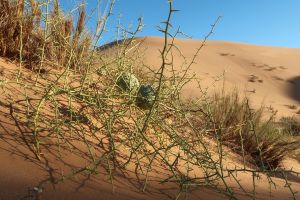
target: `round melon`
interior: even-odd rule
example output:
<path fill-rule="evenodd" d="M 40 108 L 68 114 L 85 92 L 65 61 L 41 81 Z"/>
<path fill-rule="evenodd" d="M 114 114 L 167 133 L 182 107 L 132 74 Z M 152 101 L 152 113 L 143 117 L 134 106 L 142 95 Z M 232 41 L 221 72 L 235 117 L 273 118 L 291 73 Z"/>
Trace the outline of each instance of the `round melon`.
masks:
<path fill-rule="evenodd" d="M 141 86 L 138 91 L 136 102 L 136 105 L 141 108 L 144 109 L 150 109 L 153 103 L 154 103 L 155 97 L 155 92 L 154 88 L 150 85 L 141 85 Z"/>
<path fill-rule="evenodd" d="M 138 90 L 140 86 L 140 84 L 137 78 L 134 74 L 126 72 L 123 72 L 119 77 L 117 80 L 117 85 L 123 90 L 127 92 L 130 92 L 135 94 Z"/>

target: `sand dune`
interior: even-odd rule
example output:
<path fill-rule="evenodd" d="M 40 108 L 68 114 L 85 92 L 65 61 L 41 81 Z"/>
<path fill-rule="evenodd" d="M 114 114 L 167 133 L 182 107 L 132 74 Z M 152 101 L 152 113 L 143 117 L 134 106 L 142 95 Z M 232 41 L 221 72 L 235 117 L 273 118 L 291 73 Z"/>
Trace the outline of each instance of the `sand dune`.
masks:
<path fill-rule="evenodd" d="M 84 174 L 58 184 L 53 183 L 54 177 L 61 175 L 62 171 L 70 171 L 75 167 L 85 166 L 86 161 L 83 154 L 72 154 L 64 149 L 60 150 L 62 157 L 58 156 L 58 148 L 51 146 L 51 141 L 45 141 L 48 147 L 42 160 L 38 161 L 30 150 L 31 146 L 26 143 L 26 124 L 19 124 L 13 113 L 12 108 L 7 99 L 0 97 L 0 104 L 1 109 L 0 118 L 0 199 L 31 199 L 30 192 L 34 186 L 39 186 L 48 183 L 44 188 L 43 199 L 118 199 L 122 200 L 131 199 L 173 199 L 178 188 L 171 184 L 163 186 L 155 179 L 159 174 L 152 174 L 153 180 L 149 182 L 149 189 L 144 193 L 139 189 L 141 185 L 134 173 L 134 168 L 123 174 L 118 171 L 114 190 L 112 190 L 109 178 L 104 170 L 96 176 Z M 223 84 L 224 79 L 226 91 L 236 87 L 243 93 L 249 96 L 254 105 L 264 104 L 275 108 L 280 116 L 296 114 L 297 109 L 291 109 L 289 105 L 295 105 L 300 109 L 300 49 L 295 49 L 252 45 L 220 41 L 207 41 L 207 45 L 202 49 L 190 71 L 202 80 L 203 88 L 208 87 L 212 90 L 218 90 Z M 144 63 L 154 69 L 158 69 L 161 63 L 159 51 L 162 47 L 163 39 L 156 37 L 138 38 L 141 43 L 140 47 L 145 50 L 143 59 Z M 269 185 L 265 175 L 259 178 L 263 181 L 257 185 L 258 189 L 257 199 L 288 199 L 292 195 L 286 187 L 284 179 L 274 178 L 278 188 L 274 192 L 270 198 L 269 193 Z M 191 59 L 197 48 L 201 45 L 202 41 L 176 39 L 175 43 L 187 59 Z M 224 199 L 228 197 L 203 187 L 203 190 L 192 191 L 190 199 Z M 0 61 L 1 77 L 5 79 L 13 78 L 19 67 L 2 59 Z M 182 98 L 193 98 L 202 95 L 193 81 L 185 87 Z M 238 177 L 244 185 L 251 190 L 252 186 L 252 176 L 245 172 Z M 178 70 L 183 60 L 178 51 L 174 51 L 174 67 Z M 298 177 L 289 177 L 296 191 L 300 191 L 300 181 Z M 298 161 L 288 160 L 284 166 L 300 169 Z M 16 85 L 12 85 L 9 92 L 16 96 L 23 91 Z M 240 199 L 249 199 L 234 185 L 239 195 Z M 234 157 L 228 161 L 228 166 L 234 164 L 239 165 Z M 31 71 L 24 69 L 24 75 L 30 77 Z M 37 91 L 30 91 L 32 96 L 40 96 Z M 221 77 L 220 81 L 215 82 L 217 77 Z M 221 76 L 225 71 L 225 77 Z"/>
<path fill-rule="evenodd" d="M 275 110 L 278 110 L 278 115 L 281 116 L 295 114 L 297 110 L 290 109 L 290 105 L 300 106 L 300 86 L 299 82 L 300 76 L 300 49 L 252 45 L 233 42 L 217 41 L 207 41 L 205 47 L 203 47 L 195 61 L 196 63 L 191 66 L 190 73 L 196 73 L 197 77 L 201 79 L 201 84 L 203 88 L 207 87 L 219 90 L 224 81 L 226 91 L 237 87 L 241 92 L 241 94 L 249 96 L 254 105 L 258 106 L 263 103 L 266 106 L 273 106 Z M 163 42 L 163 38 L 153 37 L 147 37 L 138 39 L 141 43 L 141 48 L 146 49 L 144 59 L 146 64 L 157 69 L 160 65 L 160 55 L 158 50 L 162 48 Z M 201 45 L 203 41 L 180 39 L 176 39 L 175 44 L 187 60 L 191 60 L 196 51 Z M 183 98 L 201 96 L 201 93 L 195 84 L 189 84 L 184 91 Z M 182 63 L 183 59 L 178 51 L 174 48 L 174 67 L 178 70 Z M 215 82 L 216 79 L 221 81 Z"/>

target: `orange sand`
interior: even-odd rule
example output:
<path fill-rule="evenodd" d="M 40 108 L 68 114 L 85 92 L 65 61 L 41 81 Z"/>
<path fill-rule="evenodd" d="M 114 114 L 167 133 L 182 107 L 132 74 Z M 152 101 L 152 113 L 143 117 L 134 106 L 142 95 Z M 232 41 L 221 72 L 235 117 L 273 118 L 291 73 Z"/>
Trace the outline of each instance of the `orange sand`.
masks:
<path fill-rule="evenodd" d="M 149 187 L 145 193 L 140 191 L 140 184 L 136 178 L 133 171 L 127 170 L 127 179 L 121 172 L 117 173 L 113 189 L 106 172 L 102 169 L 99 174 L 90 176 L 83 174 L 61 183 L 55 184 L 51 182 L 63 171 L 68 171 L 72 167 L 84 166 L 86 161 L 82 155 L 71 155 L 65 150 L 62 158 L 57 156 L 57 148 L 52 148 L 50 141 L 49 148 L 39 162 L 30 150 L 31 146 L 27 146 L 26 141 L 22 135 L 26 133 L 26 127 L 22 124 L 18 124 L 18 120 L 13 116 L 9 105 L 6 99 L 0 99 L 0 200 L 17 199 L 29 199 L 29 189 L 43 184 L 42 199 L 118 199 L 122 200 L 141 199 L 174 199 L 178 188 L 171 184 L 163 185 L 156 182 L 153 174 L 153 181 L 149 181 Z M 278 48 L 219 41 L 208 41 L 206 46 L 202 49 L 195 63 L 191 68 L 191 73 L 202 79 L 202 88 L 218 89 L 223 83 L 222 79 L 215 83 L 216 87 L 212 86 L 216 77 L 221 76 L 225 71 L 225 90 L 236 87 L 249 96 L 254 105 L 264 104 L 273 106 L 278 112 L 278 116 L 293 115 L 298 110 L 290 109 L 289 105 L 300 107 L 300 99 L 298 91 L 300 91 L 300 70 L 299 63 L 300 49 Z M 156 69 L 160 66 L 159 50 L 162 46 L 163 40 L 157 37 L 150 37 L 145 40 L 137 39 L 142 42 L 141 47 L 146 48 L 144 60 L 146 64 Z M 175 44 L 187 58 L 191 58 L 201 41 L 189 40 L 176 40 Z M 276 178 L 272 180 L 277 184 L 277 190 L 273 190 L 271 199 L 288 199 L 291 195 L 283 179 Z M 190 199 L 226 199 L 225 196 L 208 189 L 204 189 L 191 192 Z M 1 78 L 13 78 L 17 70 L 17 66 L 0 58 L 0 70 L 3 70 Z M 257 199 L 269 199 L 269 185 L 265 176 L 261 174 L 261 178 L 257 185 L 258 190 Z M 201 94 L 194 82 L 185 87 L 182 96 L 186 98 L 200 96 Z M 245 188 L 252 191 L 252 176 L 248 173 L 242 173 L 237 176 Z M 300 191 L 300 179 L 292 175 L 288 177 L 292 182 L 293 190 Z M 289 158 L 284 165 L 288 168 L 294 166 L 294 170 L 300 171 L 300 166 L 298 162 Z M 241 165 L 233 155 L 232 160 L 226 160 L 228 166 Z M 182 61 L 178 53 L 174 52 L 176 55 L 174 61 L 176 70 Z M 248 199 L 236 186 L 240 199 Z M 12 87 L 13 93 L 22 92 L 17 90 Z M 25 70 L 24 74 L 29 76 L 30 72 Z M 158 174 L 155 176 L 164 176 Z"/>

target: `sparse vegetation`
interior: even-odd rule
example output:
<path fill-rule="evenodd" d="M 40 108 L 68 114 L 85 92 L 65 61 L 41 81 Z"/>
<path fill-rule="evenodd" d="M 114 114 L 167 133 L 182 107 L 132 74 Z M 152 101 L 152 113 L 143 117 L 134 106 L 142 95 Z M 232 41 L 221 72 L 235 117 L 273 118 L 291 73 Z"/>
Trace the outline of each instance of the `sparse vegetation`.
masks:
<path fill-rule="evenodd" d="M 280 122 L 281 127 L 282 127 L 284 132 L 286 132 L 291 135 L 295 136 L 299 136 L 300 132 L 300 121 L 299 117 L 283 117 L 282 119 L 281 117 L 279 124 Z"/>
<path fill-rule="evenodd" d="M 88 53 L 92 44 L 92 37 L 88 32 L 84 31 L 85 27 L 86 10 L 82 7 L 79 8 L 78 18 L 75 23 L 73 19 L 64 15 L 59 6 L 59 1 L 49 1 L 48 3 L 44 4 L 37 0 L 32 0 L 28 1 L 22 0 L 0 0 L 0 15 L 1 19 L 0 28 L 0 54 L 1 56 L 16 60 L 28 67 L 40 72 L 41 68 L 41 64 L 59 68 L 65 67 L 69 65 L 73 68 L 83 66 L 83 62 L 87 62 Z M 50 12 L 50 7 L 52 8 Z"/>
<path fill-rule="evenodd" d="M 229 147 L 234 151 L 243 156 L 244 160 L 253 164 L 261 168 L 269 170 L 278 168 L 283 159 L 288 155 L 292 155 L 298 148 L 299 143 L 295 141 L 290 137 L 281 133 L 278 129 L 272 115 L 268 120 L 262 119 L 265 113 L 263 107 L 257 110 L 251 109 L 247 98 L 240 98 L 237 91 L 230 94 L 223 94 L 225 93 L 216 94 L 203 105 L 198 105 L 200 111 L 198 116 L 197 125 L 200 129 L 205 127 L 208 130 L 212 130 L 208 133 L 212 137 L 218 138 L 222 143 Z"/>
<path fill-rule="evenodd" d="M 218 20 L 213 25 L 209 33 L 191 60 L 186 59 L 181 71 L 176 71 L 171 68 L 171 75 L 166 75 L 167 68 L 172 65 L 172 51 L 178 51 L 174 39 L 181 31 L 171 34 L 171 19 L 174 12 L 173 3 L 169 1 L 169 11 L 167 20 L 159 31 L 163 32 L 164 42 L 161 53 L 161 66 L 156 72 L 147 67 L 144 72 L 136 67 L 141 53 L 138 47 L 139 41 L 134 39 L 143 26 L 141 19 L 134 30 L 119 29 L 122 39 L 107 48 L 98 48 L 98 42 L 104 32 L 106 21 L 111 12 L 97 21 L 97 26 L 93 34 L 85 30 L 85 19 L 87 14 L 84 8 L 80 6 L 77 18 L 68 17 L 61 11 L 58 0 L 42 4 L 35 0 L 28 1 L 20 0 L 14 1 L 0 0 L 0 55 L 19 62 L 19 71 L 16 75 L 16 79 L 11 79 L 0 82 L 3 93 L 3 101 L 9 102 L 11 115 L 17 121 L 25 124 L 30 134 L 17 136 L 25 140 L 37 162 L 43 162 L 50 145 L 57 162 L 67 162 L 63 152 L 79 157 L 85 161 L 80 167 L 69 166 L 67 173 L 56 174 L 52 179 L 52 184 L 61 182 L 83 173 L 97 176 L 100 168 L 104 168 L 113 187 L 118 171 L 132 170 L 141 183 L 139 190 L 146 192 L 152 174 L 157 175 L 157 169 L 164 170 L 159 183 L 177 183 L 179 193 L 173 195 L 177 199 L 183 195 L 187 198 L 191 189 L 206 187 L 225 194 L 232 199 L 237 199 L 235 190 L 228 183 L 231 177 L 246 195 L 255 198 L 255 178 L 262 172 L 272 181 L 271 173 L 276 172 L 285 173 L 280 167 L 283 160 L 299 148 L 299 144 L 290 135 L 281 133 L 272 116 L 266 120 L 263 108 L 256 110 L 252 109 L 247 98 L 240 98 L 237 91 L 227 94 L 221 92 L 211 96 L 206 95 L 192 102 L 188 102 L 179 98 L 183 86 L 196 78 L 188 72 L 207 39 L 211 35 Z M 227 159 L 226 147 L 242 156 L 242 166 L 226 167 L 223 161 Z M 253 176 L 253 192 L 247 192 L 236 178 L 239 172 L 247 172 Z M 284 119 L 284 125 L 295 136 L 299 123 Z M 36 79 L 32 81 L 22 74 L 25 67 L 30 68 Z M 44 68 L 50 68 L 55 71 L 47 78 L 39 76 Z M 261 81 L 253 75 L 249 78 L 250 82 Z M 286 178 L 285 180 L 294 198 L 295 194 Z M 13 87 L 25 92 L 15 93 Z M 114 4 L 112 0 L 110 7 L 110 12 Z"/>

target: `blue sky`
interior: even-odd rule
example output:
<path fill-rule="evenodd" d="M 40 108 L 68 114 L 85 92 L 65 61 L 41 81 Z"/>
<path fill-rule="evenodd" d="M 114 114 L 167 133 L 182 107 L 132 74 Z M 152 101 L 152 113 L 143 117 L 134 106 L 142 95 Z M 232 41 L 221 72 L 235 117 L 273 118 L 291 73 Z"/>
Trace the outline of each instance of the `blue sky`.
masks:
<path fill-rule="evenodd" d="M 264 45 L 292 47 L 300 48 L 300 0 L 173 0 L 174 4 L 174 8 L 181 11 L 174 13 L 172 23 L 175 28 L 180 26 L 182 31 L 196 39 L 203 39 L 218 16 L 222 16 L 221 20 L 217 26 L 214 34 L 209 38 L 212 40 L 222 40 Z M 111 41 L 115 39 L 116 28 L 119 18 L 124 27 L 128 27 L 131 23 L 136 24 L 139 17 L 143 17 L 145 26 L 142 31 L 138 36 L 161 36 L 162 34 L 156 28 L 160 23 L 166 19 L 168 12 L 168 5 L 167 0 L 117 0 L 112 16 L 109 20 L 108 31 L 103 38 L 103 42 Z M 96 0 L 87 0 L 89 10 L 96 6 Z M 109 0 L 102 0 L 103 4 Z M 95 23 L 92 19 L 90 25 Z"/>

